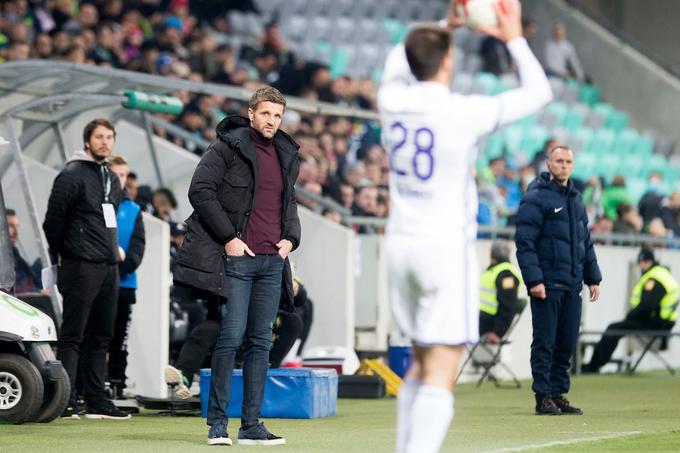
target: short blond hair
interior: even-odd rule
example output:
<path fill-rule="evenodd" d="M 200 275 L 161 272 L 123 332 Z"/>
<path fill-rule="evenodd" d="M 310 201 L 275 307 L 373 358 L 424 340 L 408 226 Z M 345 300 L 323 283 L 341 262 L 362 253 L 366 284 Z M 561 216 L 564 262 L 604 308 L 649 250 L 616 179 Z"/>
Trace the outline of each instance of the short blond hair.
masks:
<path fill-rule="evenodd" d="M 129 166 L 129 164 L 127 160 L 122 156 L 118 155 L 112 155 L 108 158 L 108 162 L 110 166 L 121 166 L 119 165 Z"/>

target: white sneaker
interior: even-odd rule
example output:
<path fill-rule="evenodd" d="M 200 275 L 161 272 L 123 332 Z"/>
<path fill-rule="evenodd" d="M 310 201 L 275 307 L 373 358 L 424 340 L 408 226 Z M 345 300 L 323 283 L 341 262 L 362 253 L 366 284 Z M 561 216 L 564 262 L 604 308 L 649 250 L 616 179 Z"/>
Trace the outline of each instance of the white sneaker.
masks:
<path fill-rule="evenodd" d="M 185 383 L 185 379 L 183 375 L 179 370 L 172 366 L 168 365 L 165 369 L 164 375 L 166 384 L 170 386 L 175 394 L 179 399 L 188 399 L 192 396 L 190 391 L 188 387 Z"/>

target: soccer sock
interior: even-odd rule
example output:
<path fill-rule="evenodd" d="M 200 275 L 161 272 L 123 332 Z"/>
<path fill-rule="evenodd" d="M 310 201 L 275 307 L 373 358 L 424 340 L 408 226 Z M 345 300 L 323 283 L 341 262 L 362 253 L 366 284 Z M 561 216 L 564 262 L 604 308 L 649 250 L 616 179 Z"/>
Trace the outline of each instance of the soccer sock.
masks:
<path fill-rule="evenodd" d="M 419 387 L 420 387 L 422 381 L 415 379 L 409 379 L 404 381 L 403 385 L 400 387 L 397 399 L 397 424 L 396 428 L 397 432 L 397 453 L 405 451 L 410 425 L 410 414 L 411 408 Z"/>
<path fill-rule="evenodd" d="M 405 451 L 407 453 L 435 453 L 439 451 L 454 415 L 454 396 L 449 390 L 429 385 L 420 385 L 410 411 L 409 430 Z"/>

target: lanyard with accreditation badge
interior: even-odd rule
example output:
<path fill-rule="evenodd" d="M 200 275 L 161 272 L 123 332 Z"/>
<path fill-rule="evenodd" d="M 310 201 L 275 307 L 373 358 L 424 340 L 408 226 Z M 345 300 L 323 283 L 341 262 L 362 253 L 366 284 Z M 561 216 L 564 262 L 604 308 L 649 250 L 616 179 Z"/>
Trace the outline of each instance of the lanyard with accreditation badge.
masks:
<path fill-rule="evenodd" d="M 117 228 L 117 223 L 116 214 L 113 205 L 109 200 L 109 196 L 111 188 L 111 183 L 110 172 L 106 164 L 100 165 L 100 170 L 102 177 L 102 183 L 104 194 L 104 202 L 102 206 L 104 217 L 106 228 Z"/>

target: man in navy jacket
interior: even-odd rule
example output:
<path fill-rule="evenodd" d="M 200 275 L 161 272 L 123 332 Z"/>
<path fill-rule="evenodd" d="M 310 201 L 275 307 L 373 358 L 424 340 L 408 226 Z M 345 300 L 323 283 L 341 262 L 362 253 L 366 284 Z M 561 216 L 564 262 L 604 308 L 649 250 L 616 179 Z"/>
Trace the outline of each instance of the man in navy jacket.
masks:
<path fill-rule="evenodd" d="M 564 396 L 569 390 L 570 383 L 569 374 L 570 360 L 575 350 L 581 315 L 581 293 L 584 281 L 589 288 L 590 300 L 594 302 L 599 298 L 599 284 L 602 279 L 588 229 L 586 212 L 582 197 L 569 178 L 573 170 L 574 161 L 572 152 L 568 147 L 558 146 L 549 151 L 548 167 L 549 173 L 542 173 L 530 186 L 520 205 L 517 216 L 516 242 L 518 262 L 531 297 L 533 336 L 531 348 L 532 388 L 536 395 L 536 413 L 540 415 L 582 414 L 582 410 L 572 406 Z"/>

